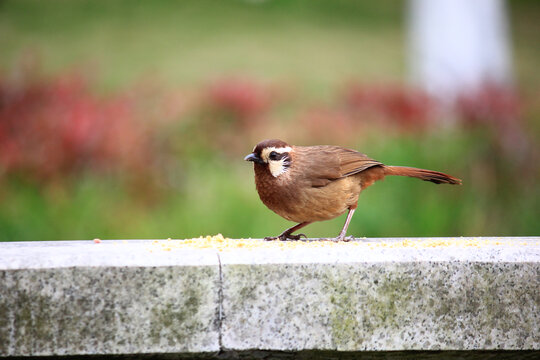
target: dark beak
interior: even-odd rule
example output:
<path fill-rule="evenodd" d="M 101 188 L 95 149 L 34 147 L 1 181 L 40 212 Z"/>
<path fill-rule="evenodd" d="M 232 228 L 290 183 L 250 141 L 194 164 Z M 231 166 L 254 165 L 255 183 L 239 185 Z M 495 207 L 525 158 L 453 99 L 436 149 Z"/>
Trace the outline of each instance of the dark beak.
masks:
<path fill-rule="evenodd" d="M 250 153 L 252 154 L 248 154 L 244 159 L 246 161 L 250 161 L 261 164 L 264 162 L 254 153 Z"/>

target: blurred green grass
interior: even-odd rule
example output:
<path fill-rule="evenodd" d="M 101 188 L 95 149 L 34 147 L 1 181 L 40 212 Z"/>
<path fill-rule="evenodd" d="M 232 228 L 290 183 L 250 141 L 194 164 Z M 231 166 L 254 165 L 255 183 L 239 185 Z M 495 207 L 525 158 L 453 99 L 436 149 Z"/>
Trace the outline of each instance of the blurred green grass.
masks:
<path fill-rule="evenodd" d="M 57 71 L 77 63 L 99 69 L 99 82 L 106 90 L 131 83 L 142 76 L 157 77 L 168 83 L 191 85 L 211 80 L 220 75 L 238 72 L 266 79 L 286 79 L 302 86 L 316 95 L 323 94 L 342 79 L 348 77 L 360 77 L 364 79 L 394 79 L 403 73 L 404 60 L 401 55 L 404 45 L 402 4 L 391 1 L 370 3 L 363 1 L 240 1 L 155 1 L 143 2 L 121 1 L 45 1 L 3 1 L 0 13 L 0 46 L 2 50 L 0 65 L 7 66 L 15 62 L 22 49 L 39 53 L 46 71 Z"/>
<path fill-rule="evenodd" d="M 331 102 L 336 90 L 348 80 L 359 79 L 365 82 L 401 82 L 405 75 L 404 3 L 392 1 L 207 1 L 32 1 L 0 1 L 0 69 L 9 69 L 28 53 L 36 55 L 46 73 L 56 73 L 75 66 L 94 75 L 94 86 L 105 93 L 128 87 L 142 79 L 154 79 L 172 88 L 190 89 L 231 74 L 290 84 L 302 98 L 287 103 L 292 109 L 277 109 L 286 115 L 281 126 L 287 126 L 287 117 L 302 109 L 301 103 Z M 5 180 L 0 191 L 0 241 L 106 238 L 180 238 L 219 233 L 232 237 L 261 237 L 277 234 L 291 224 L 264 207 L 256 194 L 251 166 L 243 161 L 240 153 L 227 154 L 194 146 L 183 161 L 182 185 L 164 190 L 154 201 L 140 200 L 146 196 L 128 188 L 116 178 L 83 173 L 68 184 L 50 184 L 43 187 L 17 178 Z M 511 167 L 505 159 L 491 167 L 508 166 L 507 173 L 501 172 L 496 180 L 479 177 L 471 167 L 490 158 L 490 149 L 485 140 L 463 130 L 439 130 L 426 134 L 358 133 L 358 141 L 349 145 L 387 164 L 415 166 L 444 171 L 464 179 L 461 187 L 442 186 L 400 177 L 388 178 L 363 192 L 349 232 L 353 236 L 426 236 L 539 235 L 540 191 L 537 183 L 513 183 Z M 519 89 L 527 94 L 538 94 L 539 73 L 536 68 L 540 55 L 537 39 L 539 6 L 534 2 L 512 1 L 510 5 Z M 335 236 L 343 225 L 344 217 L 311 225 L 305 231 L 310 237 Z M 532 136 L 539 134 L 540 108 L 526 113 L 525 121 L 534 129 Z M 263 133 L 260 139 L 274 135 Z M 254 143 L 244 149 L 249 152 Z"/>

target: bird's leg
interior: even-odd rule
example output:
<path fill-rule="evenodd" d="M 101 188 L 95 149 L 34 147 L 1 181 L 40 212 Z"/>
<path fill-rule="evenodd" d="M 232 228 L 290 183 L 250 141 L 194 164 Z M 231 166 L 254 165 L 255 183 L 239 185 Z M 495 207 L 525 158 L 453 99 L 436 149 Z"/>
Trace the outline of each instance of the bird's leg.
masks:
<path fill-rule="evenodd" d="M 312 222 L 302 222 L 284 231 L 283 233 L 276 237 L 265 237 L 265 240 L 269 241 L 272 240 L 278 240 L 278 239 L 282 241 L 291 240 L 298 240 L 302 237 L 303 237 L 307 238 L 305 234 L 300 234 L 294 235 L 292 234 L 293 232 L 302 228 L 310 224 Z"/>
<path fill-rule="evenodd" d="M 348 241 L 345 236 L 349 225 L 356 208 L 356 207 L 352 208 L 349 208 L 349 211 L 347 215 L 346 221 L 340 233 L 340 234 L 333 240 L 337 242 L 340 241 Z"/>

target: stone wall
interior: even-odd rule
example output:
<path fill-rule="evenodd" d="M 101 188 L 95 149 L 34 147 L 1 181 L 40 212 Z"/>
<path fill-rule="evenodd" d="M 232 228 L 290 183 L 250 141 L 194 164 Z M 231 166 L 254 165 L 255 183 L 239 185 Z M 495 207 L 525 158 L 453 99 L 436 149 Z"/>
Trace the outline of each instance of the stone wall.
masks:
<path fill-rule="evenodd" d="M 287 354 L 355 354 L 359 352 L 416 351 L 459 351 L 540 350 L 540 238 L 459 238 L 365 239 L 342 243 L 320 240 L 300 242 L 265 242 L 261 240 L 205 239 L 190 240 L 151 240 L 0 243 L 0 356 L 105 355 L 167 354 L 201 356 L 250 353 L 254 351 Z"/>

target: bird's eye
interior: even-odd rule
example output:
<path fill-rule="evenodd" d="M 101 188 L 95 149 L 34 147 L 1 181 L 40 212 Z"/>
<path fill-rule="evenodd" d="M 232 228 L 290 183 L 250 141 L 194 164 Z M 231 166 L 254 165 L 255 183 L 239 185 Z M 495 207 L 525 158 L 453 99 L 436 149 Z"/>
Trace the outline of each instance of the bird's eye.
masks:
<path fill-rule="evenodd" d="M 273 151 L 271 153 L 270 151 L 269 158 L 271 160 L 279 160 L 280 156 L 277 152 Z"/>

